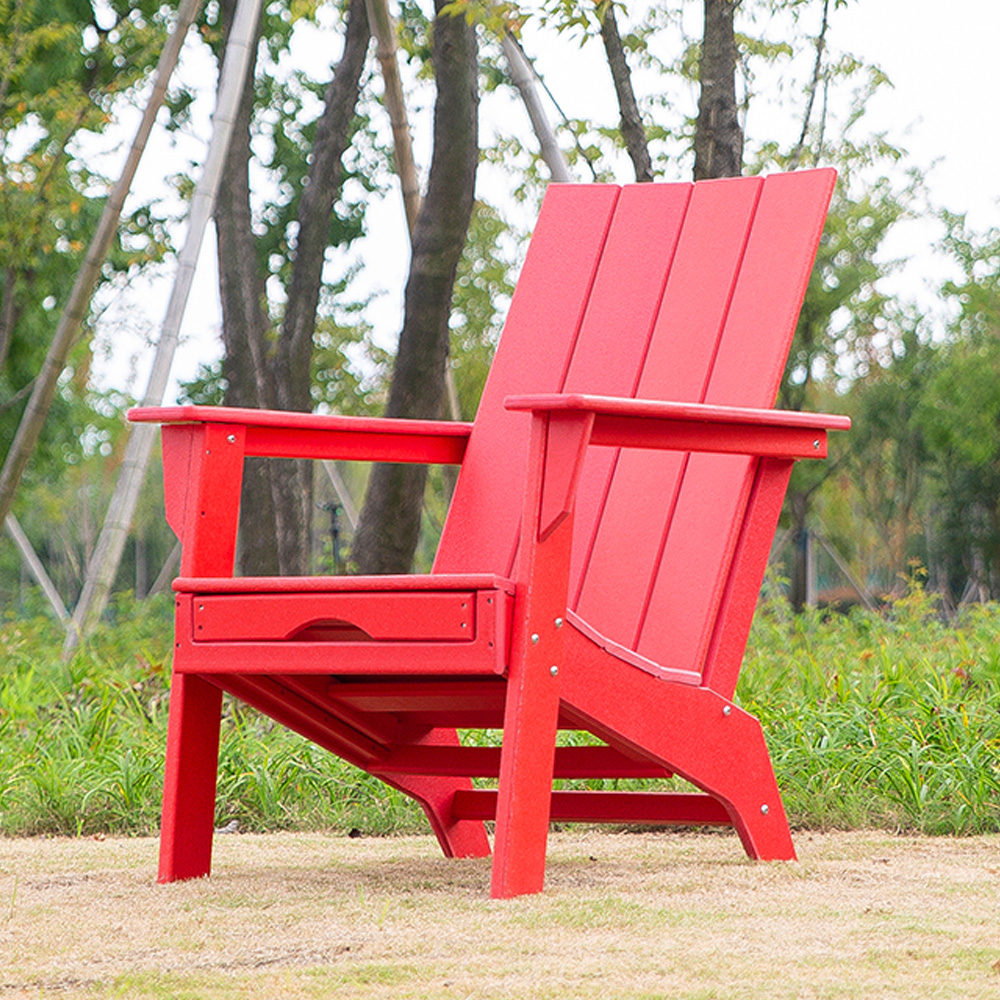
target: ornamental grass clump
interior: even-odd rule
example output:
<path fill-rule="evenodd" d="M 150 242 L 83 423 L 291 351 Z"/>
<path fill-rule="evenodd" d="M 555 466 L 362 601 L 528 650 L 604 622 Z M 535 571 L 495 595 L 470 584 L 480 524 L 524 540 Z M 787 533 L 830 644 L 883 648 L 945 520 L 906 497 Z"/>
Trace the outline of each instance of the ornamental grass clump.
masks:
<path fill-rule="evenodd" d="M 935 597 L 912 585 L 909 593 L 879 613 L 855 609 L 844 615 L 811 610 L 793 617 L 781 606 L 765 605 L 757 613 L 738 692 L 739 702 L 761 719 L 792 825 L 822 828 L 878 828 L 936 834 L 963 834 L 994 831 L 1000 826 L 1000 660 L 996 647 L 1000 606 L 975 605 L 946 620 L 939 612 Z"/>
<path fill-rule="evenodd" d="M 948 619 L 940 614 L 934 596 L 913 585 L 908 594 L 877 613 L 857 608 L 844 615 L 811 610 L 794 616 L 782 601 L 764 601 L 755 619 L 736 700 L 761 720 L 791 823 L 801 829 L 879 829 L 936 834 L 995 832 L 1000 820 L 1000 605 L 976 605 Z M 152 833 L 158 829 L 169 692 L 171 601 L 121 599 L 88 645 L 64 663 L 60 628 L 46 619 L 0 621 L 0 835 Z M 426 831 L 421 812 L 408 798 L 228 697 L 223 710 L 216 821 L 222 826 L 234 819 L 246 830 L 325 829 L 372 834 Z M 663 783 L 629 781 L 628 788 L 663 787 Z"/>

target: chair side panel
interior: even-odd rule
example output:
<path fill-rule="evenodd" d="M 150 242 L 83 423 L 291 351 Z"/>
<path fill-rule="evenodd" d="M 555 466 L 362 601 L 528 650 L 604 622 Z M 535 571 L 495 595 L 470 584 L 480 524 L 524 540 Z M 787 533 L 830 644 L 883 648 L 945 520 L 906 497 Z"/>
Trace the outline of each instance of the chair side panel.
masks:
<path fill-rule="evenodd" d="M 772 176 L 765 180 L 705 395 L 705 402 L 759 407 L 773 407 L 821 233 L 834 180 L 834 171 L 823 170 Z M 640 634 L 638 652 L 659 662 L 701 670 L 712 638 L 757 465 L 756 460 L 730 456 L 692 455 L 689 459 Z M 741 581 L 741 586 L 759 586 L 759 581 Z"/>
<path fill-rule="evenodd" d="M 719 343 L 762 182 L 755 178 L 695 185 L 656 320 L 637 392 L 639 398 L 701 402 Z M 599 632 L 634 650 L 688 457 L 678 453 L 625 450 L 619 456 L 575 610 Z M 673 661 L 660 660 L 665 665 L 675 665 Z"/>
<path fill-rule="evenodd" d="M 508 577 L 512 569 L 523 502 L 530 423 L 529 415 L 504 410 L 503 399 L 514 392 L 551 392 L 560 390 L 593 283 L 620 190 L 617 186 L 550 185 L 517 284 L 501 339 L 483 394 L 434 565 L 435 573 L 489 571 Z"/>

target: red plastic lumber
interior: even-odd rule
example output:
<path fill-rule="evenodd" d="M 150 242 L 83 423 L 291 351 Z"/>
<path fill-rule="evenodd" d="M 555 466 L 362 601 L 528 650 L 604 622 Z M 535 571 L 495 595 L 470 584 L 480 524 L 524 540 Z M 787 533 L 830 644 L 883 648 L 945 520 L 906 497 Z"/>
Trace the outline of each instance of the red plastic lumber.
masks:
<path fill-rule="evenodd" d="M 694 184 L 550 187 L 545 199 L 474 424 L 390 420 L 191 406 L 135 409 L 130 418 L 163 423 L 166 513 L 184 548 L 176 592 L 174 679 L 167 750 L 160 875 L 164 881 L 209 873 L 221 694 L 227 692 L 419 801 L 447 856 L 481 856 L 490 850 L 483 821 L 496 822 L 491 893 L 501 898 L 542 889 L 549 820 L 733 825 L 751 857 L 792 858 L 794 851 L 761 727 L 731 700 L 792 462 L 825 456 L 828 431 L 847 429 L 846 418 L 776 411 L 772 408 L 834 182 L 832 170 Z M 234 577 L 244 459 L 256 456 L 461 464 L 433 572 L 423 577 Z M 683 776 L 701 792 L 552 791 L 555 779 L 663 778 Z M 502 746 L 463 746 L 456 728 L 503 729 Z M 559 729 L 586 730 L 597 745 L 555 746 Z M 472 778 L 496 778 L 497 789 L 474 788 Z"/>

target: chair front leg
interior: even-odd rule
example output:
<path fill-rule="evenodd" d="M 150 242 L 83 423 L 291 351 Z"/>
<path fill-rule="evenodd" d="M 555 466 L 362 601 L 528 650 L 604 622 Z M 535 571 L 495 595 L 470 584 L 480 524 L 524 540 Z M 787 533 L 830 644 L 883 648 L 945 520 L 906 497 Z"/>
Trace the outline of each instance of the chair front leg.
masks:
<path fill-rule="evenodd" d="M 534 417 L 516 589 L 516 604 L 511 643 L 498 795 L 491 893 L 495 899 L 542 891 L 543 887 L 560 698 L 560 672 L 564 663 L 563 624 L 566 610 L 573 523 L 573 494 L 590 425 L 585 419 L 574 434 L 552 427 L 547 416 Z"/>
<path fill-rule="evenodd" d="M 222 698 L 221 689 L 197 676 L 175 673 L 172 681 L 160 840 L 159 882 L 166 882 L 206 876 L 210 874 Z"/>

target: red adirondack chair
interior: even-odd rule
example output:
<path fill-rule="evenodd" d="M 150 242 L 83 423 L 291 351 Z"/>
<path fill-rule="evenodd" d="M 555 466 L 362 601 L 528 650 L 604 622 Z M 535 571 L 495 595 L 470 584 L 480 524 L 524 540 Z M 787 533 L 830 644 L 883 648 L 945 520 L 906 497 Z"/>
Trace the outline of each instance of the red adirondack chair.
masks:
<path fill-rule="evenodd" d="M 161 840 L 160 881 L 207 875 L 210 866 L 221 696 L 228 692 L 420 801 L 446 854 L 478 857 L 490 852 L 483 820 L 496 820 L 492 893 L 504 897 L 542 889 L 549 821 L 733 824 L 751 857 L 790 860 L 795 852 L 760 725 L 731 700 L 787 481 L 794 459 L 826 455 L 826 430 L 848 428 L 847 418 L 771 411 L 834 184 L 833 171 L 820 171 L 690 184 L 549 187 L 475 423 L 368 419 L 188 406 L 133 410 L 130 419 L 163 423 L 167 518 L 183 543 L 181 576 L 176 581 L 176 633 Z M 382 577 L 233 578 L 241 472 L 245 457 L 260 455 L 462 464 L 432 574 Z M 704 792 L 553 791 L 553 779 L 658 777 L 679 774 Z M 503 728 L 502 748 L 461 745 L 456 728 Z M 587 730 L 600 744 L 557 746 L 558 729 Z M 496 789 L 475 787 L 472 778 L 499 778 Z"/>

